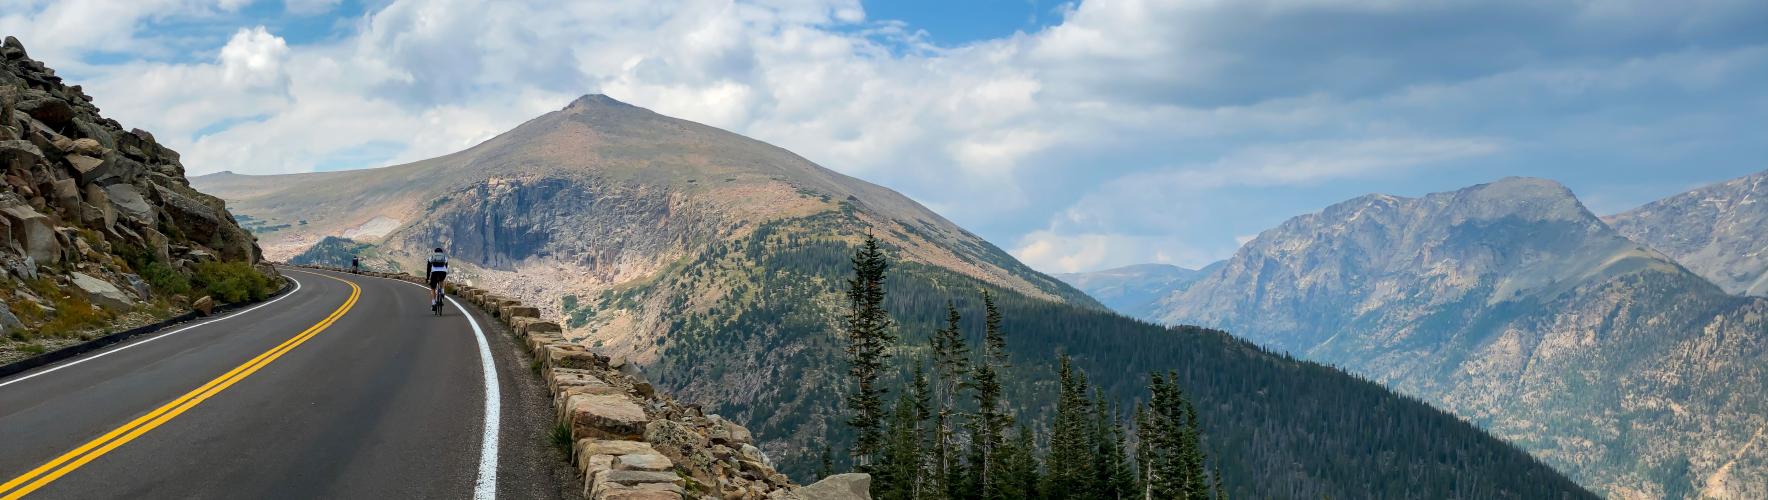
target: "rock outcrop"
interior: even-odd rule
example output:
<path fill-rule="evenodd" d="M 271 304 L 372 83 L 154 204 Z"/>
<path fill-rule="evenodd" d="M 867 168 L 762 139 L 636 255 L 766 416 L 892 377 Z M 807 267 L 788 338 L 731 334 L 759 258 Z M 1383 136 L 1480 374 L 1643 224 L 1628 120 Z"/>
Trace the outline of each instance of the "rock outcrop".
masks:
<path fill-rule="evenodd" d="M 160 301 L 176 307 L 169 297 L 159 297 L 144 275 L 148 264 L 159 264 L 153 277 L 183 284 L 197 263 L 216 260 L 257 264 L 260 255 L 253 236 L 234 222 L 221 200 L 190 189 L 178 154 L 158 143 L 150 132 L 125 127 L 105 117 L 78 85 L 68 85 L 43 63 L 30 59 L 20 41 L 8 36 L 0 47 L 0 209 L 0 295 L 8 304 L 12 321 L 0 322 L 0 329 L 34 331 L 64 315 L 98 318 L 121 315 L 145 302 Z M 53 290 L 72 290 L 84 301 L 72 311 Z M 85 304 L 101 309 L 88 315 Z"/>

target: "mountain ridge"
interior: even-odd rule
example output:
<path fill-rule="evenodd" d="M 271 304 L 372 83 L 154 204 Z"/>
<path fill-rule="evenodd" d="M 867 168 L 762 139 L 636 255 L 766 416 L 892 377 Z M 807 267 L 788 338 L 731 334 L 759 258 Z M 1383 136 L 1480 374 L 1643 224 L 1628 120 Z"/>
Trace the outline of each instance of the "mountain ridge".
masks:
<path fill-rule="evenodd" d="M 1766 301 L 1735 298 L 1658 251 L 1620 235 L 1583 206 L 1567 188 L 1544 179 L 1508 178 L 1491 183 L 1413 198 L 1369 194 L 1294 218 L 1246 243 L 1221 270 L 1161 299 L 1154 320 L 1226 329 L 1261 344 L 1348 369 L 1438 405 L 1530 450 L 1585 484 L 1620 497 L 1660 497 L 1707 489 L 1716 496 L 1746 498 L 1763 494 L 1755 485 L 1768 475 L 1762 456 L 1749 455 L 1741 462 L 1721 459 L 1763 425 L 1762 401 L 1749 398 L 1768 375 L 1748 366 L 1763 359 Z M 1635 427 L 1667 434 L 1663 439 L 1626 439 L 1608 429 Z M 1740 479 L 1712 490 L 1704 483 L 1721 469 Z M 1680 415 L 1710 413 L 1705 421 Z"/>
<path fill-rule="evenodd" d="M 1605 217 L 1604 221 L 1626 236 L 1663 251 L 1691 270 L 1733 294 L 1768 297 L 1768 233 L 1760 229 L 1768 226 L 1768 170 L 1702 187 L 1655 201 L 1629 211 Z"/>

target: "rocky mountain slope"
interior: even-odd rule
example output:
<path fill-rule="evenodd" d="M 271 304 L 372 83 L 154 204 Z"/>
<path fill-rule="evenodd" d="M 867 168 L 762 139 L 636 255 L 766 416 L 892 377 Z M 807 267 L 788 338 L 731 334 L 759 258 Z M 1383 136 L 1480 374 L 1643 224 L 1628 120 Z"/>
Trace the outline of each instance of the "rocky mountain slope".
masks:
<path fill-rule="evenodd" d="M 1349 369 L 1453 412 L 1518 445 L 1595 489 L 1615 497 L 1654 498 L 1705 495 L 1726 498 L 1761 498 L 1768 493 L 1768 450 L 1756 442 L 1767 423 L 1768 300 L 1735 298 L 1657 252 L 1624 237 L 1587 211 L 1568 190 L 1548 180 L 1514 179 L 1414 199 L 1373 194 L 1290 220 L 1250 241 L 1224 267 L 1160 301 L 1162 321 L 1224 328 L 1264 345 Z"/>
<path fill-rule="evenodd" d="M 1175 370 L 1199 408 L 1233 491 L 1253 496 L 1354 497 L 1381 490 L 1403 496 L 1535 497 L 1584 494 L 1576 486 L 1526 455 L 1436 410 L 1335 370 L 1274 355 L 1215 331 L 1163 328 L 1114 315 L 1074 288 L 1029 269 L 992 245 L 895 192 L 829 171 L 777 147 L 598 96 L 587 96 L 467 151 L 421 162 L 372 170 L 279 176 L 212 175 L 192 182 L 225 198 L 258 225 L 272 256 L 336 263 L 345 252 L 370 255 L 369 266 L 409 270 L 434 245 L 451 251 L 466 282 L 545 309 L 543 316 L 564 318 L 564 338 L 641 369 L 659 389 L 749 426 L 783 471 L 802 477 L 813 469 L 824 442 L 841 449 L 848 440 L 838 412 L 845 370 L 837 331 L 853 245 L 870 232 L 882 240 L 893 263 L 887 303 L 905 340 L 899 359 L 914 359 L 951 302 L 969 318 L 980 319 L 980 292 L 995 293 L 1011 336 L 1007 393 L 1027 423 L 1049 418 L 1054 352 L 1068 352 L 1100 388 L 1129 406 L 1154 370 Z M 1389 432 L 1364 432 L 1372 424 Z"/>
<path fill-rule="evenodd" d="M 1692 271 L 1708 279 L 1730 293 L 1742 295 L 1768 296 L 1768 226 L 1768 171 L 1701 188 L 1648 204 L 1630 211 L 1604 218 L 1606 222 L 1622 234 L 1667 254 Z"/>
<path fill-rule="evenodd" d="M 1183 290 L 1203 276 L 1219 267 L 1219 263 L 1196 270 L 1165 264 L 1139 264 L 1092 272 L 1056 274 L 1052 276 L 1081 290 L 1113 310 L 1135 317 L 1144 317 L 1152 313 L 1152 308 L 1158 300 L 1174 292 Z"/>
<path fill-rule="evenodd" d="M 190 189 L 177 153 L 158 144 L 149 132 L 125 129 L 114 120 L 106 119 L 79 86 L 68 86 L 41 62 L 30 59 L 20 41 L 8 36 L 0 48 L 0 166 L 5 182 L 0 189 L 0 328 L 11 337 L 0 343 L 0 361 L 72 343 L 116 327 L 148 322 L 190 305 L 226 277 L 250 273 L 260 254 L 251 235 L 234 222 L 220 200 Z M 261 292 L 263 286 L 226 291 Z"/>

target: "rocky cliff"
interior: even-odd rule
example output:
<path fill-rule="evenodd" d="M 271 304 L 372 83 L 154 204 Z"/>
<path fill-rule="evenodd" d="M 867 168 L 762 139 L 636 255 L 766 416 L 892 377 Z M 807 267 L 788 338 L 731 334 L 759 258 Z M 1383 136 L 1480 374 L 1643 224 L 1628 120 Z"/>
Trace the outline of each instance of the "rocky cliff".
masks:
<path fill-rule="evenodd" d="M 1507 179 L 1495 183 L 1413 199 L 1373 194 L 1290 220 L 1249 242 L 1219 270 L 1161 301 L 1159 320 L 1225 328 L 1254 341 L 1357 372 L 1456 413 L 1523 447 L 1590 487 L 1617 497 L 1685 497 L 1759 498 L 1768 493 L 1768 451 L 1754 441 L 1768 422 L 1767 378 L 1768 301 L 1733 297 L 1657 252 L 1624 237 L 1590 214 L 1567 189 L 1544 179 Z"/>
<path fill-rule="evenodd" d="M 1730 293 L 1742 295 L 1768 296 L 1768 229 L 1768 181 L 1768 171 L 1697 189 L 1648 204 L 1630 211 L 1605 218 L 1608 223 L 1623 235 L 1667 254 L 1692 271 L 1708 279 Z"/>
<path fill-rule="evenodd" d="M 190 189 L 177 153 L 158 144 L 150 133 L 138 129 L 126 130 L 114 120 L 104 118 L 78 85 L 69 86 L 43 63 L 30 59 L 20 41 L 8 36 L 0 48 L 0 170 L 4 171 L 4 186 L 0 186 L 0 283 L 0 329 L 15 333 L 12 344 L 0 347 L 0 351 L 25 354 L 65 344 L 123 323 L 141 323 L 188 306 L 207 290 L 202 280 L 243 271 L 217 263 L 257 264 L 259 252 L 251 235 L 235 223 L 221 200 Z"/>

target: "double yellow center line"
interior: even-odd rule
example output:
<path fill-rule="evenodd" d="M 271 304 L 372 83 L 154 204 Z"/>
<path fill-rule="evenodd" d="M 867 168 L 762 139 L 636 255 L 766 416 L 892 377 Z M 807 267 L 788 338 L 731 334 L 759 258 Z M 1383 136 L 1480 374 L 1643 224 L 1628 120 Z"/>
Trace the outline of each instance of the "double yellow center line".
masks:
<path fill-rule="evenodd" d="M 0 485 L 0 500 L 16 500 L 77 469 L 87 463 L 163 424 L 249 376 L 327 328 L 353 307 L 359 298 L 361 289 L 357 284 L 343 279 L 325 276 L 349 284 L 351 292 L 347 300 L 327 317 L 299 334 L 190 392 L 142 416 L 72 450 L 28 472 Z"/>

